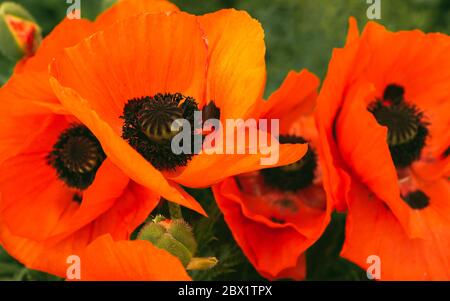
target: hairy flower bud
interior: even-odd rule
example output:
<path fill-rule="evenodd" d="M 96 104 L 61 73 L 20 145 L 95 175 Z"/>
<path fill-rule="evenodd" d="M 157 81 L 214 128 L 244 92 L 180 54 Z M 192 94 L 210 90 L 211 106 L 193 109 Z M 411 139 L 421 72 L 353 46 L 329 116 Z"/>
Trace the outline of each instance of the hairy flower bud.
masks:
<path fill-rule="evenodd" d="M 187 222 L 182 219 L 176 219 L 170 220 L 158 214 L 150 223 L 148 223 L 143 227 L 138 235 L 138 239 L 148 241 L 158 247 L 167 251 L 173 255 L 179 258 L 183 265 L 189 270 L 205 270 L 214 267 L 218 262 L 217 258 L 213 257 L 204 258 L 198 257 L 193 257 L 197 249 L 197 244 L 191 227 Z"/>
<path fill-rule="evenodd" d="M 150 241 L 153 244 L 158 247 L 166 250 L 173 255 L 179 258 L 185 267 L 188 265 L 196 250 L 197 246 L 191 227 L 182 219 L 176 220 L 172 220 L 166 219 L 158 215 L 153 221 L 145 225 L 141 230 L 138 236 L 138 239 Z"/>

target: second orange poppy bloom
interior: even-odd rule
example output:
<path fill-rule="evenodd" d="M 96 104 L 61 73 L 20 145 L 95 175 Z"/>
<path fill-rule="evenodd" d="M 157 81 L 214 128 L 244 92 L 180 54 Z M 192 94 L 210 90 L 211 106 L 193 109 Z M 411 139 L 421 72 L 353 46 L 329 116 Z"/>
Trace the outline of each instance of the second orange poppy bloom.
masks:
<path fill-rule="evenodd" d="M 270 96 L 268 100 L 260 102 L 254 114 L 263 118 L 278 119 L 280 124 L 280 134 L 278 138 L 280 143 L 299 142 L 309 143 L 309 148 L 305 156 L 296 162 L 286 166 L 266 169 L 229 178 L 213 187 L 215 198 L 234 237 L 249 260 L 260 274 L 269 279 L 280 279 L 287 278 L 299 280 L 304 279 L 306 274 L 306 260 L 304 252 L 320 237 L 329 222 L 333 204 L 328 202 L 322 188 L 321 171 L 317 146 L 318 138 L 313 116 L 319 83 L 319 78 L 304 69 L 301 72 L 290 72 L 280 88 Z"/>
<path fill-rule="evenodd" d="M 372 255 L 378 255 L 381 261 L 381 280 L 405 280 L 450 279 L 450 258 L 447 250 L 450 245 L 449 227 L 450 199 L 450 185 L 447 178 L 450 171 L 450 159 L 448 155 L 450 120 L 449 82 L 450 74 L 450 38 L 442 34 L 425 34 L 419 31 L 390 32 L 380 25 L 370 21 L 360 36 L 355 20 L 351 19 L 346 47 L 334 51 L 326 79 L 318 99 L 317 120 L 324 162 L 324 184 L 328 195 L 340 210 L 348 209 L 346 240 L 341 254 L 366 269 L 369 265 L 367 258 Z"/>

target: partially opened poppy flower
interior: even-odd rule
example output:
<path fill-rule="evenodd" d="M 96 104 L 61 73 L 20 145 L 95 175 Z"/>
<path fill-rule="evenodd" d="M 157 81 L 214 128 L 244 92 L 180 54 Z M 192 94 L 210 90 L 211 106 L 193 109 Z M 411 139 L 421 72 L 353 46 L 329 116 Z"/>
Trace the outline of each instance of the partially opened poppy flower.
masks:
<path fill-rule="evenodd" d="M 158 203 L 160 196 L 132 181 L 107 158 L 98 140 L 89 129 L 62 107 L 49 85 L 48 65 L 55 55 L 63 49 L 92 34 L 100 25 L 83 20 L 71 20 L 65 19 L 43 42 L 36 55 L 21 62 L 11 79 L 0 90 L 0 117 L 4 125 L 0 131 L 0 242 L 10 254 L 29 267 L 63 276 L 67 267 L 66 256 L 78 253 L 97 236 L 108 233 L 115 239 L 128 239 L 133 230 L 142 223 Z M 144 1 L 149 11 L 152 3 L 158 3 L 154 12 L 161 12 L 161 1 Z M 196 205 L 194 200 L 187 197 L 186 201 Z M 124 5 L 129 1 L 122 1 L 119 8 Z M 171 10 L 173 5 L 166 4 Z M 107 11 L 103 16 L 109 16 Z"/>
<path fill-rule="evenodd" d="M 370 22 L 360 36 L 355 21 L 351 19 L 346 47 L 334 51 L 327 76 L 318 100 L 317 119 L 322 154 L 326 163 L 323 170 L 326 191 L 340 209 L 348 208 L 346 239 L 342 255 L 365 268 L 371 264 L 366 262 L 369 256 L 376 255 L 381 258 L 381 279 L 388 280 L 392 279 L 401 280 L 450 279 L 450 254 L 446 251 L 450 245 L 450 188 L 448 180 L 450 161 L 448 156 L 450 120 L 450 38 L 442 34 L 425 34 L 419 31 L 390 32 L 376 23 Z"/>
<path fill-rule="evenodd" d="M 188 152 L 175 153 L 172 144 L 176 135 L 187 130 L 189 139 L 195 134 L 195 112 L 205 108 L 202 113 L 205 117 L 223 120 L 234 118 L 246 118 L 262 94 L 265 80 L 264 45 L 262 26 L 245 13 L 233 10 L 223 10 L 218 12 L 198 17 L 184 13 L 162 14 L 145 14 L 113 25 L 67 50 L 53 62 L 51 70 L 52 76 L 51 83 L 54 91 L 65 107 L 87 126 L 98 139 L 109 159 L 135 181 L 151 189 L 170 201 L 201 211 L 200 206 L 186 200 L 187 196 L 179 188 L 179 184 L 191 187 L 205 187 L 235 174 L 261 169 L 260 158 L 267 156 L 261 152 L 254 154 L 209 154 L 205 152 L 193 153 L 188 144 Z M 304 144 L 283 144 L 276 151 L 280 158 L 274 166 L 289 164 L 299 159 L 307 151 Z M 171 129 L 172 123 L 180 118 L 189 123 L 176 130 Z"/>
<path fill-rule="evenodd" d="M 298 73 L 291 72 L 282 85 L 266 102 L 261 102 L 257 114 L 270 120 L 279 119 L 280 127 L 279 143 L 308 142 L 309 148 L 305 156 L 296 162 L 286 166 L 266 169 L 256 172 L 238 175 L 227 179 L 213 187 L 215 198 L 234 237 L 250 261 L 261 275 L 269 279 L 283 278 L 304 279 L 306 270 L 304 251 L 318 239 L 329 222 L 332 207 L 326 198 L 322 186 L 316 143 L 318 138 L 312 114 L 315 104 L 320 79 L 305 70 Z"/>

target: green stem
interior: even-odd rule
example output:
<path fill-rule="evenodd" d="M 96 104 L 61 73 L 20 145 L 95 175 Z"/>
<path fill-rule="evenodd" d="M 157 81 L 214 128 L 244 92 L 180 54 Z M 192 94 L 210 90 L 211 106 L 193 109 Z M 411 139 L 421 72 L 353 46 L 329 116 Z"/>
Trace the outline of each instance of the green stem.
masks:
<path fill-rule="evenodd" d="M 14 280 L 17 281 L 24 281 L 28 272 L 28 269 L 27 268 L 23 268 L 15 275 Z"/>
<path fill-rule="evenodd" d="M 169 201 L 168 204 L 169 208 L 169 212 L 172 220 L 179 219 L 183 219 L 183 217 L 180 205 Z"/>

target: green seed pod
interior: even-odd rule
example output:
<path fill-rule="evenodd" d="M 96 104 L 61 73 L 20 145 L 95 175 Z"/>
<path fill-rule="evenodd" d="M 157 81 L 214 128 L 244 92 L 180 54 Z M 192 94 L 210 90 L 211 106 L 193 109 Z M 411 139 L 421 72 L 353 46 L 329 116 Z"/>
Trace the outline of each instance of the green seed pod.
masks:
<path fill-rule="evenodd" d="M 195 254 L 197 247 L 197 243 L 194 237 L 193 232 L 191 226 L 187 224 L 184 220 L 180 219 L 176 220 L 172 220 L 168 230 L 171 235 L 180 242 L 193 254 Z"/>
<path fill-rule="evenodd" d="M 173 255 L 179 258 L 182 263 L 185 267 L 188 265 L 191 260 L 192 256 L 192 253 L 180 242 L 174 238 L 171 234 L 167 233 L 165 233 L 155 244 L 155 246 L 160 247 L 158 248 L 164 249 Z"/>
<path fill-rule="evenodd" d="M 187 266 L 190 262 L 197 248 L 197 244 L 194 237 L 191 227 L 182 219 L 170 220 L 165 218 L 164 216 L 158 215 L 153 220 L 153 221 L 145 225 L 138 234 L 138 239 L 149 241 L 156 246 L 167 251 L 180 259 L 184 266 Z"/>
<path fill-rule="evenodd" d="M 5 2 L 0 5 L 0 52 L 9 59 L 15 62 L 25 56 L 34 54 L 36 50 L 39 46 L 42 39 L 40 28 L 32 16 L 21 6 L 12 2 Z"/>
<path fill-rule="evenodd" d="M 144 226 L 140 231 L 137 238 L 142 240 L 146 240 L 154 244 L 166 233 L 166 229 L 161 225 L 156 223 L 149 223 Z"/>

